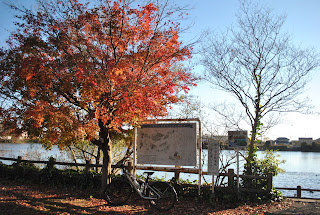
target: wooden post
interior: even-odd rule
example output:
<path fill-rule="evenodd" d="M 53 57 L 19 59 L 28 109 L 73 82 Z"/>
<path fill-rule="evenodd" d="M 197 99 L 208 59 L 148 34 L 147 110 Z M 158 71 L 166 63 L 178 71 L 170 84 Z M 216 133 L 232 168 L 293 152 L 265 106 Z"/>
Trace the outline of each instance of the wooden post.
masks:
<path fill-rule="evenodd" d="M 301 186 L 297 186 L 297 198 L 301 198 Z"/>
<path fill-rule="evenodd" d="M 89 166 L 93 163 L 92 162 L 91 160 L 86 160 L 85 171 L 86 174 L 89 173 L 90 169 L 91 171 L 91 166 Z"/>
<path fill-rule="evenodd" d="M 234 170 L 232 169 L 228 169 L 228 187 L 232 189 L 234 188 Z"/>
<path fill-rule="evenodd" d="M 20 166 L 21 164 L 22 157 L 20 156 L 18 156 L 17 161 L 17 165 Z"/>
<path fill-rule="evenodd" d="M 127 169 L 132 175 L 133 173 L 133 162 L 132 161 L 128 161 Z"/>
<path fill-rule="evenodd" d="M 50 157 L 48 161 L 47 168 L 48 166 L 48 170 L 52 170 L 53 169 L 56 162 L 56 159 L 52 157 Z"/>
<path fill-rule="evenodd" d="M 212 193 L 214 193 L 215 184 L 214 175 L 212 175 Z"/>
<path fill-rule="evenodd" d="M 273 177 L 272 173 L 268 173 L 267 176 L 267 190 L 269 193 L 272 189 L 273 183 Z"/>
<path fill-rule="evenodd" d="M 180 169 L 178 169 L 182 166 L 175 166 L 176 170 L 175 168 L 174 175 L 175 179 L 178 184 L 180 181 Z"/>

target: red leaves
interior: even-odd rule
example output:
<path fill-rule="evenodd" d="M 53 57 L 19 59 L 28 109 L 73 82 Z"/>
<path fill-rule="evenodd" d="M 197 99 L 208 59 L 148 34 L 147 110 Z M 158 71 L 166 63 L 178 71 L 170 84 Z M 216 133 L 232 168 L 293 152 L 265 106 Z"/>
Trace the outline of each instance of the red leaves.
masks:
<path fill-rule="evenodd" d="M 58 5 L 46 5 L 40 16 L 29 14 L 23 17 L 27 25 L 20 25 L 20 30 L 25 33 L 18 36 L 13 35 L 12 43 L 14 44 L 16 77 L 20 82 L 21 89 L 26 92 L 23 99 L 27 104 L 25 115 L 34 120 L 33 124 L 51 143 L 65 143 L 80 138 L 93 139 L 98 131 L 97 121 L 101 120 L 110 129 L 117 131 L 123 123 L 135 124 L 139 121 L 153 116 L 165 116 L 167 105 L 178 101 L 177 95 L 181 90 L 188 92 L 188 85 L 193 85 L 193 80 L 189 72 L 173 65 L 190 57 L 190 48 L 180 46 L 177 26 L 170 23 L 161 28 L 159 23 L 160 19 L 157 6 L 152 4 L 132 9 L 124 3 L 117 1 L 108 5 L 101 5 L 95 8 L 87 8 L 75 0 L 71 0 L 69 8 L 66 1 L 57 1 Z"/>

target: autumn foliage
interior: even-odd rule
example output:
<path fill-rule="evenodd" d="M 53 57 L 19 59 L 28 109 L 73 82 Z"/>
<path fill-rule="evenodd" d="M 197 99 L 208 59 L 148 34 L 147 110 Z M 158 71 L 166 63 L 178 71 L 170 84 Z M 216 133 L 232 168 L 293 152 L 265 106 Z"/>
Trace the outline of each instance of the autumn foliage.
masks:
<path fill-rule="evenodd" d="M 35 12 L 27 10 L 14 9 L 22 11 L 16 30 L 8 40 L 9 47 L 1 61 L 1 94 L 11 99 L 10 108 L 6 108 L 7 113 L 6 118 L 15 123 L 19 129 L 28 130 L 30 134 L 41 137 L 44 144 L 59 144 L 63 146 L 84 138 L 90 140 L 101 148 L 105 154 L 110 152 L 110 146 L 113 135 L 120 131 L 123 124 L 136 125 L 146 118 L 166 115 L 168 105 L 178 102 L 178 93 L 189 91 L 189 86 L 194 85 L 192 75 L 177 64 L 191 57 L 191 47 L 183 46 L 179 40 L 179 24 L 168 20 L 172 14 L 152 3 L 142 6 L 131 7 L 126 1 L 108 1 L 98 0 L 94 2 L 71 0 L 57 1 L 38 1 L 39 9 Z M 103 163 L 111 163 L 111 156 Z"/>

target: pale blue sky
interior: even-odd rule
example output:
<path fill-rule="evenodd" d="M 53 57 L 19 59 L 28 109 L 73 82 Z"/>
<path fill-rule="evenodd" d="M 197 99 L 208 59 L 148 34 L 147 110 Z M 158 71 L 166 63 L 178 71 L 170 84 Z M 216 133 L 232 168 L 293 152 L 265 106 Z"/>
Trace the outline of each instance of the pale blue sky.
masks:
<path fill-rule="evenodd" d="M 320 52 L 320 0 L 266 0 L 257 2 L 262 2 L 267 6 L 272 8 L 278 14 L 287 14 L 287 19 L 283 29 L 291 35 L 292 42 L 303 47 L 312 47 Z M 182 1 L 189 2 L 195 6 L 195 10 L 190 12 L 191 19 L 193 19 L 195 24 L 189 32 L 190 36 L 200 32 L 203 30 L 210 29 L 216 31 L 224 31 L 232 24 L 236 24 L 235 14 L 239 4 L 237 0 L 201 0 L 197 1 Z M 283 118 L 283 123 L 278 125 L 268 132 L 264 137 L 268 137 L 272 139 L 279 137 L 286 137 L 292 140 L 296 140 L 300 137 L 311 137 L 315 139 L 320 138 L 320 115 L 305 115 L 297 113 L 291 113 Z M 190 93 L 200 97 L 203 102 L 208 103 L 218 101 L 225 101 L 231 99 L 224 92 L 213 90 L 208 84 L 202 83 Z M 311 82 L 306 87 L 305 97 L 310 98 L 311 102 L 315 107 L 315 111 L 320 112 L 320 68 L 314 74 Z M 196 70 L 201 70 L 201 67 L 196 67 Z M 211 118 L 214 120 L 214 116 Z"/>
<path fill-rule="evenodd" d="M 320 53 L 320 0 L 266 0 L 261 2 L 272 8 L 278 13 L 287 13 L 287 21 L 283 29 L 287 31 L 292 35 L 293 42 L 308 47 L 312 46 Z M 188 3 L 194 6 L 193 10 L 189 12 L 189 18 L 188 22 L 194 22 L 193 26 L 183 38 L 189 39 L 199 35 L 201 31 L 208 29 L 219 31 L 224 31 L 229 26 L 236 21 L 234 14 L 237 10 L 239 4 L 237 0 L 177 0 L 176 3 Z M 307 116 L 299 114 L 289 114 L 283 124 L 277 126 L 266 135 L 271 138 L 274 139 L 280 136 L 284 136 L 290 139 L 296 139 L 299 137 L 312 137 L 315 139 L 320 138 L 320 116 L 312 115 Z M 8 7 L 2 3 L 9 0 L 0 0 L 0 46 L 5 46 L 5 41 L 9 35 L 7 31 L 14 28 L 13 21 L 13 14 Z M 207 102 L 212 101 L 223 100 L 226 98 L 224 94 L 213 90 L 206 84 L 200 83 L 198 87 L 190 93 L 200 96 L 201 100 Z M 312 104 L 316 106 L 316 110 L 320 112 L 320 80 L 320 70 L 315 72 L 311 83 L 307 87 L 306 95 L 312 100 Z M 30 5 L 34 0 L 10 0 L 14 2 L 19 2 L 24 5 Z"/>

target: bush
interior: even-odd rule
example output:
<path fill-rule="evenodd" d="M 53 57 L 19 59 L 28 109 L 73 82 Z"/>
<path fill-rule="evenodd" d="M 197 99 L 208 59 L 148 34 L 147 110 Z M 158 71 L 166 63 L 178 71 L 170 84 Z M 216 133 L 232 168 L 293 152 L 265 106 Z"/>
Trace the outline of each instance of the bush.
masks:
<path fill-rule="evenodd" d="M 274 176 L 279 175 L 277 174 L 281 173 L 285 171 L 279 167 L 280 164 L 285 163 L 285 160 L 280 160 L 280 155 L 276 154 L 274 150 L 267 150 L 263 152 L 264 156 L 260 159 L 258 159 L 256 154 L 257 148 L 255 148 L 253 157 L 252 166 L 251 170 L 253 175 L 258 176 L 262 176 L 266 177 L 270 172 Z M 267 193 L 263 192 L 259 193 L 247 193 L 243 197 L 251 201 L 270 200 L 277 198 L 282 195 L 280 191 L 276 191 L 272 190 L 271 193 Z M 252 179 L 244 178 L 242 181 L 241 186 L 244 188 L 257 189 L 262 190 L 266 190 L 267 186 L 267 179 Z M 244 176 L 247 173 L 245 167 Z M 275 197 L 275 193 L 276 195 L 278 197 Z"/>
<path fill-rule="evenodd" d="M 34 165 L 29 163 L 20 163 L 18 166 L 17 163 L 10 165 L 5 165 L 0 162 L 0 177 L 6 178 L 12 180 L 17 180 L 29 183 L 50 185 L 55 186 L 66 188 L 74 188 L 85 189 L 89 188 L 98 189 L 100 186 L 100 175 L 93 172 L 86 173 L 82 171 L 68 170 L 61 170 L 54 168 L 48 168 L 40 169 Z"/>

